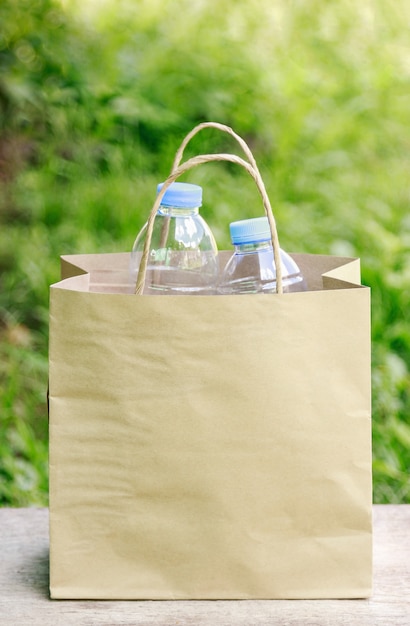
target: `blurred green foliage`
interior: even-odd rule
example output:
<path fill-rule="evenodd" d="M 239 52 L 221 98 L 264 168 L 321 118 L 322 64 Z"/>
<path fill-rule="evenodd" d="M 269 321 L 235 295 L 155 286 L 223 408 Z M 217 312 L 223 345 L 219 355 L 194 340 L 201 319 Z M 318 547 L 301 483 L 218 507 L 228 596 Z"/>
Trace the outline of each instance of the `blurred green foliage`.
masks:
<path fill-rule="evenodd" d="M 410 229 L 408 159 L 410 148 L 410 5 L 404 0 L 339 0 L 338 4 L 319 0 L 221 0 L 216 4 L 198 0 L 83 1 L 13 0 L 0 5 L 0 505 L 47 504 L 47 362 L 49 285 L 59 278 L 60 253 L 128 251 L 151 206 L 156 183 L 168 174 L 175 150 L 186 133 L 198 122 L 212 120 L 230 125 L 250 143 L 260 167 L 276 214 L 282 246 L 287 250 L 361 256 L 363 281 L 372 287 L 374 496 L 375 502 L 410 502 L 409 468 L 410 464 Z M 229 164 L 208 164 L 185 177 L 204 186 L 204 214 L 213 227 L 220 247 L 228 247 L 228 221 L 262 213 L 259 200 L 248 175 Z M 187 153 L 236 150 L 230 139 L 211 130 L 196 137 Z"/>

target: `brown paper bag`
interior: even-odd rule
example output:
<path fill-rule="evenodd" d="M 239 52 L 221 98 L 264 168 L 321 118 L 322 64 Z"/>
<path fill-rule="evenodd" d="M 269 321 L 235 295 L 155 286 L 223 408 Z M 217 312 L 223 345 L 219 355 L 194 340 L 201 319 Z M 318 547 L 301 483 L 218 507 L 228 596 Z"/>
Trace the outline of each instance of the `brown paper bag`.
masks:
<path fill-rule="evenodd" d="M 298 253 L 294 256 L 308 282 L 307 292 L 268 296 L 135 296 L 119 286 L 127 272 L 128 254 L 63 256 L 63 280 L 51 288 L 50 315 L 50 585 L 52 598 L 118 599 L 355 598 L 370 596 L 372 574 L 371 495 L 370 318 L 369 288 L 361 286 L 359 260 Z"/>

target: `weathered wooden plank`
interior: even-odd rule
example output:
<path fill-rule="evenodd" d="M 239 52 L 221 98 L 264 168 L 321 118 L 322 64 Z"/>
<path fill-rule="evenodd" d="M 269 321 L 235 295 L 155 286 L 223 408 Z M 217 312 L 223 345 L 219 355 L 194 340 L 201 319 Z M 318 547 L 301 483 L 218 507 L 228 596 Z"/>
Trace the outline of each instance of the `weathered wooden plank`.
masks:
<path fill-rule="evenodd" d="M 36 626 L 81 625 L 186 626 L 272 626 L 320 626 L 324 625 L 363 626 L 410 626 L 410 505 L 374 506 L 374 594 L 370 600 L 264 601 L 105 601 L 50 601 L 48 591 L 48 509 L 0 509 L 0 626 L 32 625 Z"/>

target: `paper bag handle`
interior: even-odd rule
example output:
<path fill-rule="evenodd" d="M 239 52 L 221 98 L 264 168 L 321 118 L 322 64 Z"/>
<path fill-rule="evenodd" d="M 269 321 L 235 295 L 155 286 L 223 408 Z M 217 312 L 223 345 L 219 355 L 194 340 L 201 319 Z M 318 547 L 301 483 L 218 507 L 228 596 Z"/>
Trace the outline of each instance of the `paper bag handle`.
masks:
<path fill-rule="evenodd" d="M 142 295 L 144 288 L 150 247 L 155 217 L 159 208 L 162 199 L 166 191 L 173 182 L 187 171 L 201 164 L 214 161 L 228 161 L 242 166 L 251 176 L 255 182 L 262 198 L 263 204 L 270 228 L 276 269 L 276 282 L 278 295 L 283 293 L 280 248 L 276 225 L 271 206 L 263 181 L 255 160 L 249 147 L 244 140 L 229 127 L 215 122 L 207 122 L 198 125 L 185 137 L 177 151 L 170 174 L 164 182 L 156 198 L 148 219 L 146 237 L 136 283 L 135 295 Z M 236 139 L 247 157 L 248 161 L 236 155 L 223 153 L 198 155 L 189 159 L 183 163 L 180 163 L 185 148 L 191 139 L 204 128 L 215 128 L 229 134 Z"/>

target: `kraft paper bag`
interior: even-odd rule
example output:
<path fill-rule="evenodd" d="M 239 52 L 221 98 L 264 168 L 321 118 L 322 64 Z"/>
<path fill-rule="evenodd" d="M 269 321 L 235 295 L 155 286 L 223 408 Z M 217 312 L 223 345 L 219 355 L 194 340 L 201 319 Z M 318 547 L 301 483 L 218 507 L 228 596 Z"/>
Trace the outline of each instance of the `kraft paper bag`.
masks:
<path fill-rule="evenodd" d="M 360 284 L 360 260 L 317 255 L 293 254 L 308 284 L 305 292 L 282 294 L 277 229 L 260 173 L 247 145 L 229 127 L 207 122 L 193 129 L 180 146 L 172 170 L 156 199 L 148 220 L 147 238 L 135 288 L 128 284 L 129 254 L 76 255 L 62 258 L 62 280 L 50 288 L 50 586 L 52 598 L 115 599 L 237 599 L 358 598 L 370 596 L 372 581 L 372 508 L 370 354 L 370 292 Z M 151 229 L 162 194 L 177 177 L 198 164 L 213 160 L 228 160 L 243 166 L 256 182 L 269 221 L 277 269 L 277 295 L 143 296 Z M 248 160 L 233 155 L 200 155 L 180 164 L 184 148 L 197 131 L 212 126 L 232 135 L 239 143 Z M 230 253 L 220 253 L 222 265 Z"/>
<path fill-rule="evenodd" d="M 106 599 L 361 598 L 371 594 L 371 438 L 369 288 L 361 286 L 359 261 L 318 255 L 293 255 L 308 281 L 308 291 L 280 296 L 137 296 L 127 293 L 110 293 L 110 283 L 127 274 L 128 254 L 64 257 L 62 281 L 51 287 L 50 322 L 50 581 L 52 598 Z"/>

